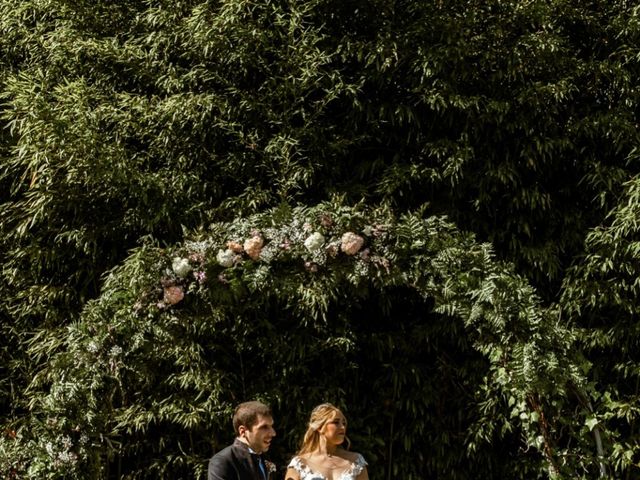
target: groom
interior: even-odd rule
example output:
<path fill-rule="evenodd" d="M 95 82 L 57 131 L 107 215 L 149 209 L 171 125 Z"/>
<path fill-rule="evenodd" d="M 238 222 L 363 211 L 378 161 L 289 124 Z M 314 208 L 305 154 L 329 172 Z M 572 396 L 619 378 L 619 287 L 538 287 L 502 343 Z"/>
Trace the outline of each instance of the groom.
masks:
<path fill-rule="evenodd" d="M 233 416 L 233 425 L 236 436 L 234 443 L 218 452 L 210 459 L 208 469 L 208 480 L 269 480 L 270 475 L 275 471 L 275 466 L 262 458 L 262 454 L 268 450 L 272 440 L 276 433 L 273 427 L 273 420 L 271 410 L 267 405 L 257 401 L 250 401 L 238 405 Z"/>

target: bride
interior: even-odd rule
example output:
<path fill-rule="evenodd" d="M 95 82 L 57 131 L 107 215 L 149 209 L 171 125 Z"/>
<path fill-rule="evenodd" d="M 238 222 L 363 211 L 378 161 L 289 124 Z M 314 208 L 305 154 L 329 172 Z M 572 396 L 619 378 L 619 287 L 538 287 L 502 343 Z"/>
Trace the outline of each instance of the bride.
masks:
<path fill-rule="evenodd" d="M 345 417 L 339 409 L 332 404 L 324 403 L 314 408 L 311 414 L 307 430 L 304 436 L 300 449 L 290 462 L 284 480 L 368 480 L 367 464 L 362 455 L 348 450 L 349 441 L 346 436 L 347 422 Z M 346 441 L 346 449 L 340 447 Z"/>

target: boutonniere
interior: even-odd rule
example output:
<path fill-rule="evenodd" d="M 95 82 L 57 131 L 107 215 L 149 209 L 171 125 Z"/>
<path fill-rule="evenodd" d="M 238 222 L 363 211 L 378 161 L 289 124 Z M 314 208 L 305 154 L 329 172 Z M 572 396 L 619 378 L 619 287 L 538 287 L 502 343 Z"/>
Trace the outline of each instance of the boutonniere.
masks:
<path fill-rule="evenodd" d="M 269 473 L 273 473 L 276 472 L 276 466 L 274 463 L 267 460 L 264 461 L 267 470 Z"/>

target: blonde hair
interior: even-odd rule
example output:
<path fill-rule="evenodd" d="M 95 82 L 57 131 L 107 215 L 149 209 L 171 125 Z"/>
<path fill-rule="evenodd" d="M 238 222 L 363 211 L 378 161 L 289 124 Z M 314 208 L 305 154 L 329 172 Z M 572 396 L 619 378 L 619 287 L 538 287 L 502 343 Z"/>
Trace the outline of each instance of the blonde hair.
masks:
<path fill-rule="evenodd" d="M 340 409 L 329 403 L 324 403 L 317 406 L 312 410 L 309 421 L 307 430 L 303 438 L 298 454 L 299 455 L 312 452 L 318 449 L 320 442 L 320 431 L 326 423 L 333 419 L 338 414 L 343 415 Z M 348 449 L 350 445 L 350 440 L 345 435 L 346 449 Z"/>

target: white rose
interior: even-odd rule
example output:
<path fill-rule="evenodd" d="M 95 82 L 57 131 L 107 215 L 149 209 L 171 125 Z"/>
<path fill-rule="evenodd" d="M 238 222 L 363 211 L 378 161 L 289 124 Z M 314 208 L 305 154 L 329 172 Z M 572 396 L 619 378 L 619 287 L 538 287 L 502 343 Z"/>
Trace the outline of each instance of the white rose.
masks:
<path fill-rule="evenodd" d="M 172 262 L 172 268 L 174 273 L 179 277 L 184 278 L 190 273 L 192 269 L 187 259 L 178 257 L 175 257 Z"/>
<path fill-rule="evenodd" d="M 219 264 L 224 267 L 229 267 L 233 266 L 235 254 L 231 249 L 224 250 L 220 249 L 216 255 L 216 259 Z"/>
<path fill-rule="evenodd" d="M 305 247 L 310 251 L 315 251 L 322 247 L 325 241 L 324 237 L 320 232 L 315 232 L 309 236 L 304 242 Z"/>

